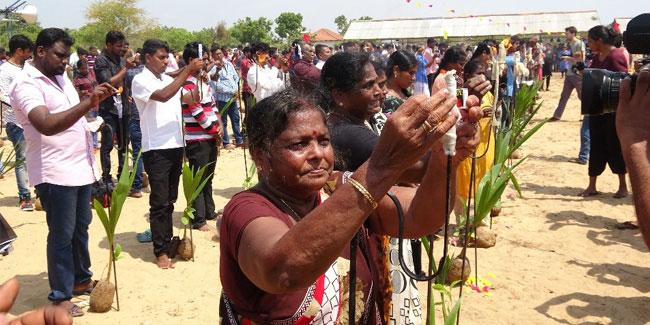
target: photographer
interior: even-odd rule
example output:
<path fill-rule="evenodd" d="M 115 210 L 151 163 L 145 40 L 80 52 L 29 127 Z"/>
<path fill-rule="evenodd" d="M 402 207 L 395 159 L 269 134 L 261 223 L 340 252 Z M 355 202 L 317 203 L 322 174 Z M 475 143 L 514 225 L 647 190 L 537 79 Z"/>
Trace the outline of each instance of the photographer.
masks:
<path fill-rule="evenodd" d="M 586 197 L 600 194 L 596 188 L 597 177 L 601 175 L 608 164 L 613 173 L 618 175 L 619 181 L 618 191 L 614 194 L 614 198 L 622 198 L 628 195 L 626 180 L 626 168 L 621 151 L 621 147 L 616 132 L 616 113 L 605 113 L 607 114 L 589 116 L 589 129 L 591 140 L 590 150 L 591 156 L 589 160 L 589 185 L 579 196 Z M 611 71 L 626 72 L 628 68 L 623 49 L 614 46 L 620 42 L 621 35 L 612 29 L 599 25 L 588 30 L 588 45 L 595 54 L 591 63 L 591 68 L 606 69 Z"/>
<path fill-rule="evenodd" d="M 647 68 L 640 71 L 633 96 L 631 90 L 631 81 L 628 77 L 621 83 L 619 104 L 617 110 L 616 125 L 623 155 L 630 172 L 630 180 L 633 192 L 633 198 L 639 226 L 646 244 L 650 249 L 650 188 L 646 185 L 650 184 L 650 152 L 647 147 L 650 139 L 650 108 L 650 72 Z"/>

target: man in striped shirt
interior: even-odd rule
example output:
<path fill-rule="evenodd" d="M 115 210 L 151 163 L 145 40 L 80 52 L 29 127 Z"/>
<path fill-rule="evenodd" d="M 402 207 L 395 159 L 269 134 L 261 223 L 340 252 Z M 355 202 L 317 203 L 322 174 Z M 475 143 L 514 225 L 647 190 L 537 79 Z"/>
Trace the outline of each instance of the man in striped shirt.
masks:
<path fill-rule="evenodd" d="M 216 218 L 215 206 L 212 196 L 212 180 L 217 158 L 217 147 L 223 137 L 223 126 L 214 102 L 212 98 L 212 92 L 208 83 L 207 74 L 203 72 L 197 72 L 188 77 L 182 88 L 182 111 L 185 128 L 186 155 L 190 165 L 195 171 L 208 164 L 204 174 L 204 180 L 207 176 L 208 181 L 194 202 L 192 207 L 196 210 L 192 224 L 192 228 L 207 231 L 215 229 L 206 223 L 207 220 L 212 220 Z M 186 45 L 183 52 L 183 59 L 187 62 L 199 57 L 198 42 L 193 42 Z"/>

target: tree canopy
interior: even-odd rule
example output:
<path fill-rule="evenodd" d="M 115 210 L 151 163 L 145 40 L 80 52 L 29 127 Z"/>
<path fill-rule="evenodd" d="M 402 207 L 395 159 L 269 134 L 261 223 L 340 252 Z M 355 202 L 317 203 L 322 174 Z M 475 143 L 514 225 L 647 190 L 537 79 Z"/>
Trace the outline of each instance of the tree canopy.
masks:
<path fill-rule="evenodd" d="M 300 38 L 305 30 L 305 27 L 302 26 L 303 15 L 289 12 L 283 12 L 274 20 L 277 25 L 275 29 L 276 34 L 284 41 Z"/>
<path fill-rule="evenodd" d="M 302 38 L 307 29 L 303 25 L 303 17 L 300 13 L 286 12 L 281 13 L 274 19 L 263 17 L 255 19 L 248 17 L 239 20 L 229 27 L 224 20 L 219 22 L 214 26 L 209 26 L 197 31 L 189 31 L 184 28 L 161 25 L 142 8 L 138 6 L 138 0 L 90 0 L 84 13 L 87 22 L 78 29 L 63 28 L 76 40 L 73 48 L 94 46 L 100 49 L 104 47 L 106 33 L 111 30 L 117 30 L 122 32 L 133 48 L 138 48 L 147 38 L 156 38 L 166 41 L 172 50 L 181 51 L 186 44 L 193 41 L 197 41 L 209 46 L 216 43 L 220 45 L 233 47 L 242 44 L 248 44 L 258 41 L 262 41 L 274 46 L 281 47 L 296 39 Z M 42 28 L 39 24 L 27 24 L 19 22 L 13 22 L 13 34 L 24 34 L 34 41 Z M 345 34 L 350 22 L 343 14 L 334 19 L 339 33 Z M 0 24 L 0 46 L 7 47 L 9 39 L 6 24 Z M 371 19 L 371 17 L 363 16 L 358 20 Z"/>
<path fill-rule="evenodd" d="M 240 19 L 231 27 L 230 32 L 233 37 L 243 43 L 252 43 L 256 41 L 261 41 L 269 43 L 272 41 L 271 29 L 273 22 L 264 17 L 261 17 L 255 20 L 247 16 L 244 20 Z"/>

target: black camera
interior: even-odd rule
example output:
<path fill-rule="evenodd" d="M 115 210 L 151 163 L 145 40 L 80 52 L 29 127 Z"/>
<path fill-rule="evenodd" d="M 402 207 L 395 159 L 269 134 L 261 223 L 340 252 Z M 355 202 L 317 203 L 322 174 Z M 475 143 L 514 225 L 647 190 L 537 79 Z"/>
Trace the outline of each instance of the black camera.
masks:
<path fill-rule="evenodd" d="M 620 85 L 622 80 L 629 76 L 632 80 L 631 89 L 633 93 L 636 82 L 636 75 L 632 75 L 622 72 L 614 72 L 602 69 L 593 69 L 587 68 L 583 70 L 582 87 L 582 94 L 581 113 L 584 115 L 597 115 L 615 112 L 618 105 Z M 623 38 L 626 49 L 633 54 L 650 54 L 650 13 L 646 13 L 635 17 L 628 23 L 627 28 L 623 35 Z M 643 68 L 650 68 L 650 58 L 643 59 Z"/>

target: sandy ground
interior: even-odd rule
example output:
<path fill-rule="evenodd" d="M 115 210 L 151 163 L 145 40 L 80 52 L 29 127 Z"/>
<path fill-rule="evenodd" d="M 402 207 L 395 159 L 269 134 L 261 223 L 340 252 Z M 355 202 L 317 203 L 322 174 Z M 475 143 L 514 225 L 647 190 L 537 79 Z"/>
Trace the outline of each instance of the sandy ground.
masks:
<path fill-rule="evenodd" d="M 478 250 L 478 273 L 492 282 L 491 296 L 485 297 L 477 293 L 464 293 L 461 324 L 644 324 L 650 321 L 650 271 L 646 266 L 650 260 L 638 230 L 616 230 L 615 223 L 634 219 L 634 214 L 631 198 L 617 199 L 611 198 L 617 187 L 617 179 L 608 169 L 599 180 L 598 189 L 604 194 L 586 199 L 575 196 L 587 186 L 587 167 L 566 161 L 577 156 L 579 145 L 579 103 L 574 92 L 562 121 L 548 124 L 531 139 L 523 151 L 530 156 L 517 172 L 524 198 L 515 197 L 513 189 L 506 190 L 501 217 L 494 218 L 494 228 L 499 235 L 496 247 Z M 151 244 L 139 244 L 134 235 L 147 229 L 148 196 L 138 199 L 128 198 L 117 229 L 116 241 L 122 245 L 124 259 L 118 261 L 118 277 L 120 308 L 104 314 L 88 313 L 74 321 L 79 324 L 200 324 L 217 322 L 220 289 L 219 272 L 219 244 L 214 233 L 193 232 L 197 248 L 195 262 L 178 261 L 174 270 L 158 270 L 154 262 Z M 0 183 L 0 211 L 14 228 L 19 237 L 11 254 L 0 258 L 0 282 L 15 276 L 21 283 L 21 292 L 11 313 L 17 315 L 47 303 L 48 286 L 45 249 L 47 230 L 44 212 L 22 212 L 18 210 L 14 174 L 10 173 Z M 214 198 L 218 207 L 223 206 L 232 195 L 240 191 L 245 174 L 243 150 L 223 151 L 218 161 L 214 190 Z M 103 227 L 96 217 L 90 227 L 90 250 L 96 279 L 105 274 L 109 255 Z M 551 82 L 551 92 L 541 92 L 544 103 L 539 118 L 551 116 L 559 97 L 563 81 L 556 75 Z M 181 232 L 179 218 L 186 201 L 179 197 L 174 214 L 175 233 Z M 441 245 L 437 244 L 435 255 L 439 259 Z"/>

